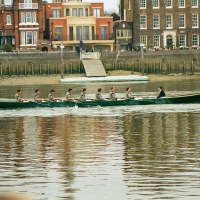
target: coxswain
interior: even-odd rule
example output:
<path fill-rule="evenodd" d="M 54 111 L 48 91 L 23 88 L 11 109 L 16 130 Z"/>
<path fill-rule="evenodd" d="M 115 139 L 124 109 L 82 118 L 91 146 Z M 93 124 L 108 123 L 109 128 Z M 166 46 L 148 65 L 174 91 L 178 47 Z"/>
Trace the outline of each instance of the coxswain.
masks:
<path fill-rule="evenodd" d="M 165 97 L 166 95 L 162 87 L 159 87 L 158 89 L 159 93 L 157 97 L 158 98 Z"/>

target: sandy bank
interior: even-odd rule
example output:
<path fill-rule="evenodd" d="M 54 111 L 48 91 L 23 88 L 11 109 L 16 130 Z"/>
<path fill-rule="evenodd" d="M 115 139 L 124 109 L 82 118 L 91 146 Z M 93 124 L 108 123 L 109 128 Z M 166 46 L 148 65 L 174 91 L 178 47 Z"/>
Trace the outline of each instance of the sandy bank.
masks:
<path fill-rule="evenodd" d="M 28 85 L 47 84 L 61 84 L 60 81 L 60 75 L 55 75 L 57 76 L 28 76 L 16 77 L 18 76 L 12 77 L 0 77 L 0 85 Z M 149 77 L 151 82 L 156 82 L 156 81 L 160 82 L 165 81 L 179 81 L 187 79 L 200 79 L 200 75 L 184 75 L 180 74 L 164 75 L 160 75 L 148 74 L 147 76 Z M 118 71 L 112 71 L 108 72 L 113 76 L 128 75 L 132 74 L 132 72 L 128 71 L 116 70 Z M 71 75 L 66 75 L 65 78 L 70 77 L 83 77 L 86 75 L 82 74 L 69 74 Z M 139 73 L 133 73 L 136 75 L 142 75 Z"/>

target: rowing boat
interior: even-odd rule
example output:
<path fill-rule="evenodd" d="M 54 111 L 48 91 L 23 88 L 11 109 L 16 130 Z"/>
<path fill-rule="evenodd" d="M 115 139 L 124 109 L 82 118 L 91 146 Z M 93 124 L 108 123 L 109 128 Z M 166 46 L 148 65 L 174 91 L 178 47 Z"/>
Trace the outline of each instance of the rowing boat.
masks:
<path fill-rule="evenodd" d="M 90 100 L 83 101 L 83 102 L 79 100 L 65 101 L 60 100 L 54 101 L 41 101 L 37 102 L 29 101 L 20 102 L 12 101 L 1 101 L 0 99 L 0 109 L 4 109 L 15 108 L 13 109 L 21 108 L 25 108 L 46 107 L 51 107 L 49 108 L 58 107 L 72 107 L 76 106 L 81 107 L 88 107 L 103 106 L 101 107 L 108 106 L 121 106 L 140 105 L 161 104 L 179 104 L 196 103 L 200 103 L 200 93 L 196 94 L 192 94 L 171 96 L 164 97 L 162 98 L 148 97 L 148 96 L 140 98 L 130 99 L 123 99 L 111 100 L 107 99 L 98 101 L 90 99 Z"/>

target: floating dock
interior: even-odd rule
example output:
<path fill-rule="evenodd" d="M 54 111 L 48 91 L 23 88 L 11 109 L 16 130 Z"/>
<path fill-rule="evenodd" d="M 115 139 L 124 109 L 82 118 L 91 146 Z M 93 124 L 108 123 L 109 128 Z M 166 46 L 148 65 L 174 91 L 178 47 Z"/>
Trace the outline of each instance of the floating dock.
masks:
<path fill-rule="evenodd" d="M 75 83 L 92 82 L 127 82 L 125 81 L 129 82 L 134 81 L 132 82 L 137 81 L 137 82 L 140 81 L 149 81 L 149 77 L 145 76 L 133 75 L 128 75 L 124 76 L 115 76 L 99 77 L 80 77 L 68 78 L 60 79 L 60 82 L 63 83 Z"/>

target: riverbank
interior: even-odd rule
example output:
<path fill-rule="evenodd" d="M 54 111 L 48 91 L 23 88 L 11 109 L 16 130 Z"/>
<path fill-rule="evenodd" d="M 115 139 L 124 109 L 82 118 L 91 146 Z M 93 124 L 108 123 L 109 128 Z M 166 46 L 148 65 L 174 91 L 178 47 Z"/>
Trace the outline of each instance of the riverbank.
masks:
<path fill-rule="evenodd" d="M 41 85 L 54 84 L 63 84 L 59 82 L 61 77 L 60 75 L 53 75 L 51 76 L 22 76 L 20 77 L 16 76 L 10 77 L 6 77 L 0 78 L 0 84 L 3 85 L 36 85 L 43 84 Z M 162 75 L 148 74 L 147 76 L 149 77 L 151 82 L 173 81 L 181 81 L 187 79 L 199 79 L 200 77 L 200 75 L 188 75 L 178 74 Z M 116 70 L 114 71 L 109 71 L 109 74 L 112 76 L 129 75 L 133 74 L 131 71 Z M 65 78 L 80 77 L 85 77 L 85 75 L 83 74 L 69 74 L 71 75 L 66 75 Z M 141 73 L 134 73 L 135 76 L 136 75 L 141 75 Z"/>

